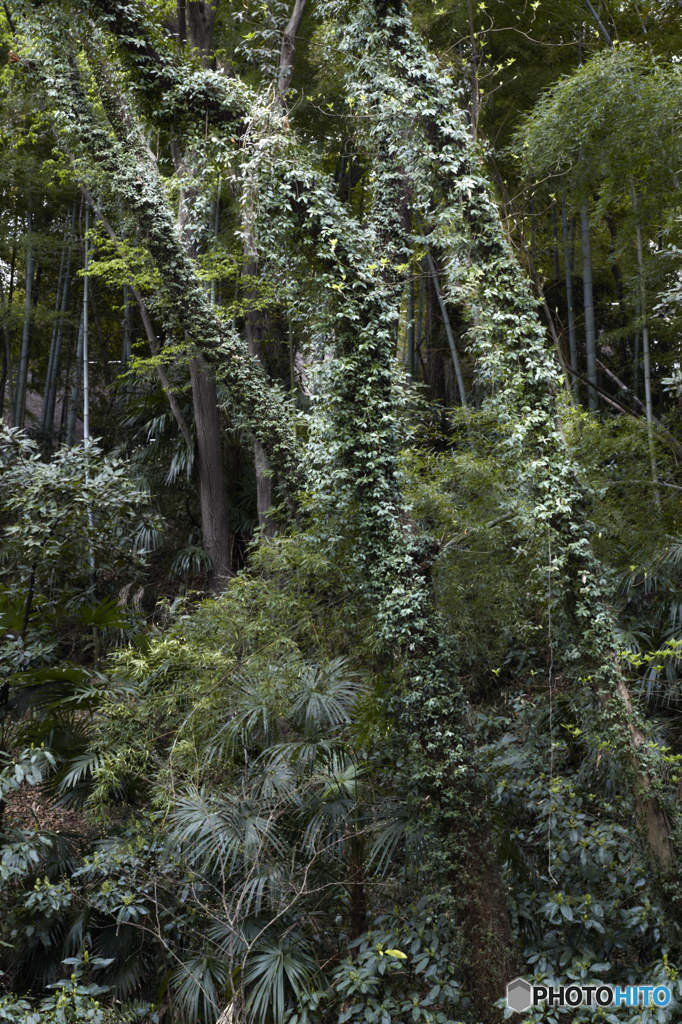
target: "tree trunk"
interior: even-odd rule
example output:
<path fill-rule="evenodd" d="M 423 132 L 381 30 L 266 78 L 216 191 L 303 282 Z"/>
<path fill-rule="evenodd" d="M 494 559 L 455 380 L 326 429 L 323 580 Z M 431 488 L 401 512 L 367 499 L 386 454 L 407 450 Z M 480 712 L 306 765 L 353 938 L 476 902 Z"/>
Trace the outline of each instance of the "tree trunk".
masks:
<path fill-rule="evenodd" d="M 471 101 L 470 114 L 471 134 L 474 142 L 477 138 L 477 134 L 480 108 L 480 91 L 478 69 L 478 53 L 473 12 L 472 0 L 467 0 L 467 13 L 469 33 L 471 80 Z"/>
<path fill-rule="evenodd" d="M 277 95 L 282 104 L 289 87 L 293 73 L 293 58 L 295 50 L 296 37 L 306 6 L 306 0 L 295 0 L 290 18 L 283 34 L 280 55 L 277 85 Z"/>
<path fill-rule="evenodd" d="M 408 371 L 413 378 L 415 375 L 416 362 L 415 357 L 415 310 L 414 281 L 411 271 L 407 283 L 407 365 Z"/>
<path fill-rule="evenodd" d="M 594 7 L 590 0 L 585 0 L 585 3 L 596 25 L 604 40 L 609 47 L 613 47 L 613 42 L 609 33 L 603 23 L 597 11 Z"/>
<path fill-rule="evenodd" d="M 427 250 L 427 258 L 430 268 L 435 291 L 442 314 L 456 378 L 460 402 L 463 407 L 467 407 L 466 393 L 458 354 L 446 304 L 441 292 L 438 277 L 438 268 L 430 252 Z"/>
<path fill-rule="evenodd" d="M 66 445 L 70 447 L 74 445 L 79 403 L 79 397 L 81 393 L 81 377 L 83 361 L 83 335 L 84 329 L 83 316 L 81 312 L 75 355 L 75 365 L 73 369 L 73 380 L 71 386 L 66 423 L 67 423 L 65 441 Z M 66 404 L 66 384 L 65 386 L 65 406 Z"/>
<path fill-rule="evenodd" d="M 649 336 L 645 272 L 639 204 L 634 182 L 631 177 L 630 187 L 633 210 L 635 221 L 635 231 L 638 273 L 639 297 L 642 325 L 641 331 L 642 343 L 642 354 L 646 420 L 651 474 L 654 499 L 656 506 L 660 511 L 660 497 L 654 439 Z"/>
<path fill-rule="evenodd" d="M 591 411 L 597 411 L 599 406 L 597 386 L 596 339 L 590 237 L 589 213 L 587 199 L 581 202 L 580 216 L 583 272 L 583 288 L 588 392 L 588 406 Z"/>
<path fill-rule="evenodd" d="M 204 58 L 209 54 L 212 48 L 213 33 L 216 11 L 212 0 L 190 0 L 189 4 L 182 4 L 186 12 L 186 20 L 192 45 L 198 48 Z"/>
<path fill-rule="evenodd" d="M 3 419 L 5 395 L 7 386 L 11 372 L 11 356 L 10 337 L 8 320 L 10 308 L 9 303 L 5 304 L 4 284 L 0 275 L 0 315 L 2 319 L 3 349 L 3 357 L 2 374 L 0 378 L 0 423 Z"/>
<path fill-rule="evenodd" d="M 185 45 L 187 37 L 186 3 L 186 0 L 177 0 L 178 37 L 181 44 Z"/>
<path fill-rule="evenodd" d="M 89 208 L 86 203 L 85 214 L 84 251 L 83 305 L 82 320 L 83 326 L 82 339 L 82 382 L 83 404 L 83 435 L 84 445 L 88 447 L 90 440 L 90 407 L 89 374 L 89 296 L 90 289 L 89 272 Z"/>
<path fill-rule="evenodd" d="M 575 400 L 579 401 L 578 357 L 575 324 L 575 314 L 573 290 L 573 244 L 572 233 L 569 229 L 566 208 L 565 195 L 562 199 L 562 229 L 564 248 L 565 281 L 569 345 L 569 358 L 571 373 L 571 387 Z"/>
<path fill-rule="evenodd" d="M 202 356 L 197 354 L 190 361 L 193 409 L 197 447 L 197 470 L 203 545 L 211 561 L 209 585 L 212 590 L 220 591 L 232 573 L 232 558 L 233 540 L 230 529 L 215 375 Z M 197 255 L 198 243 L 189 229 L 191 198 L 188 189 L 183 189 L 180 196 L 177 220 L 178 231 L 188 257 L 193 260 Z M 188 9 L 192 42 L 199 46 L 204 57 L 210 47 L 213 20 L 208 5 L 202 4 L 203 11 L 198 28 L 193 7 Z M 177 148 L 174 157 L 176 169 L 186 171 L 185 159 Z"/>
<path fill-rule="evenodd" d="M 231 573 L 232 538 L 230 534 L 220 439 L 220 429 L 215 378 L 199 355 L 190 361 L 190 370 L 197 444 L 199 493 L 203 544 L 211 560 L 210 586 L 214 591 L 223 588 Z"/>
<path fill-rule="evenodd" d="M 26 254 L 26 284 L 23 327 L 16 381 L 13 424 L 18 427 L 24 427 L 28 368 L 32 317 L 33 319 L 33 292 L 35 276 L 35 260 L 32 242 L 29 237 Z M 32 229 L 33 219 L 29 214 L 28 227 L 29 235 Z"/>
<path fill-rule="evenodd" d="M 13 227 L 12 251 L 10 262 L 10 272 L 7 303 L 6 309 L 3 301 L 2 309 L 3 331 L 3 378 L 0 390 L 0 422 L 4 416 L 5 395 L 7 394 L 8 404 L 13 412 L 13 402 L 10 329 L 9 320 L 11 313 L 16 265 L 16 233 L 18 217 L 15 212 Z M 0 282 L 0 295 L 2 286 Z"/>
<path fill-rule="evenodd" d="M 424 330 L 426 310 L 426 282 L 427 274 L 425 262 L 423 258 L 419 266 L 419 295 L 416 324 L 415 341 L 415 378 L 418 378 L 418 365 L 421 360 L 421 351 L 424 334 Z"/>
<path fill-rule="evenodd" d="M 61 302 L 58 301 L 57 316 L 51 342 L 41 421 L 41 434 L 45 443 L 49 444 L 52 440 L 54 420 L 54 413 L 59 375 L 59 364 L 64 326 L 64 319 L 68 310 L 70 295 L 71 249 L 76 223 L 77 210 L 74 202 L 72 214 L 71 230 L 66 243 L 66 264 L 61 295 Z"/>
<path fill-rule="evenodd" d="M 558 228 L 557 205 L 553 200 L 551 208 L 552 238 L 553 274 L 553 278 L 556 283 L 560 282 L 560 263 L 558 237 Z"/>
<path fill-rule="evenodd" d="M 632 388 L 635 399 L 639 401 L 639 376 L 640 354 L 640 331 L 638 327 L 635 333 L 633 345 L 633 386 Z M 639 302 L 636 303 L 636 313 L 638 321 L 641 315 Z"/>
<path fill-rule="evenodd" d="M 254 443 L 254 464 L 256 479 L 257 512 L 259 527 L 265 537 L 273 537 L 276 531 L 274 522 L 270 514 L 272 503 L 272 475 L 270 465 L 262 445 L 255 438 Z M 256 296 L 250 288 L 245 295 L 249 304 L 245 318 L 248 352 L 264 363 L 262 344 L 263 331 L 262 312 L 255 307 Z M 246 265 L 246 276 L 252 280 L 258 275 L 258 264 L 254 246 L 246 240 L 251 245 L 253 252 Z"/>
<path fill-rule="evenodd" d="M 125 370 L 128 366 L 132 352 L 132 312 L 128 284 L 123 284 L 123 302 L 122 335 L 121 364 Z"/>

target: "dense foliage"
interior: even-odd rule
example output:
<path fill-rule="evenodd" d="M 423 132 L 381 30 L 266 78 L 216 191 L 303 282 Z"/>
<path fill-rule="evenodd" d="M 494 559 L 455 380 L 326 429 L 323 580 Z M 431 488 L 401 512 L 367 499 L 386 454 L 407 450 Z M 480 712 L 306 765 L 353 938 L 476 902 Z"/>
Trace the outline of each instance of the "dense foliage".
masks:
<path fill-rule="evenodd" d="M 516 974 L 542 983 L 668 984 L 670 1006 L 627 1011 L 632 1024 L 678 1021 L 682 1002 L 681 790 L 682 526 L 680 519 L 680 31 L 675 4 L 476 0 L 200 0 L 7 0 L 0 29 L 3 165 L 0 171 L 0 531 L 0 1021 L 64 1024 L 490 1024 L 509 1016 L 504 987 Z M 526 1022 L 623 1021 L 623 1011 L 551 1008 L 526 1011 Z"/>

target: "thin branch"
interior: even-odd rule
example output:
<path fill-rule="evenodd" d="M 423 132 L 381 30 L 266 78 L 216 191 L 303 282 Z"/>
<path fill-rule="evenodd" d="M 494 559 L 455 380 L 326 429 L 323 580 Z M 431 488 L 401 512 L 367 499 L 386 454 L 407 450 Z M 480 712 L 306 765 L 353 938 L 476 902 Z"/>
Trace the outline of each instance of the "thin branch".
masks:
<path fill-rule="evenodd" d="M 3 7 L 6 19 L 10 30 L 13 35 L 16 36 L 16 28 L 7 1 L 3 0 Z"/>
<path fill-rule="evenodd" d="M 589 10 L 601 34 L 609 47 L 613 47 L 613 41 L 602 21 L 598 13 L 590 1 L 591 0 L 585 0 L 585 3 Z"/>
<path fill-rule="evenodd" d="M 623 391 L 630 395 L 641 409 L 645 412 L 645 406 L 641 401 L 623 381 L 608 367 L 604 364 L 601 360 L 597 359 L 597 364 L 618 386 Z M 652 421 L 659 431 L 667 437 L 678 454 L 682 455 L 682 445 L 657 417 L 652 414 Z"/>

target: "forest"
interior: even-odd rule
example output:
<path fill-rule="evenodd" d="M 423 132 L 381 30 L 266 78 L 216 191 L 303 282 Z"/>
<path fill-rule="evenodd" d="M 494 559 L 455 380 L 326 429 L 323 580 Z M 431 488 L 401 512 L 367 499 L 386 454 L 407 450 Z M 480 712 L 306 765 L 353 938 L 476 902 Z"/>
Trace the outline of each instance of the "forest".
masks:
<path fill-rule="evenodd" d="M 676 1024 L 682 1019 L 682 23 L 681 0 L 2 0 L 0 29 L 0 1022 L 23 1024 Z"/>

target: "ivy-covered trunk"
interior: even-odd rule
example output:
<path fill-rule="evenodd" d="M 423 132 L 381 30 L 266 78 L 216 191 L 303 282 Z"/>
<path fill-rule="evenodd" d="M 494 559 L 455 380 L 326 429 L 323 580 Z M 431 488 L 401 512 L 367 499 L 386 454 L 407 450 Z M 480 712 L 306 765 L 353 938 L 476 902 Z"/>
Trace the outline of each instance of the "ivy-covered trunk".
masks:
<path fill-rule="evenodd" d="M 549 559 L 536 567 L 538 594 L 550 579 L 552 630 L 549 689 L 558 673 L 572 680 L 586 726 L 586 758 L 603 757 L 605 749 L 627 783 L 623 791 L 637 822 L 653 871 L 664 876 L 674 862 L 670 815 L 655 781 L 662 768 L 660 755 L 653 755 L 618 661 L 618 640 L 605 598 L 603 573 L 590 548 L 590 527 L 584 516 L 585 496 L 563 435 L 561 420 L 564 385 L 541 326 L 532 292 L 503 234 L 499 216 L 463 118 L 457 111 L 455 90 L 413 32 L 403 4 L 329 2 L 323 9 L 336 20 L 338 40 L 353 72 L 346 78 L 356 100 L 372 94 L 373 134 L 385 143 L 374 195 L 394 176 L 408 174 L 419 219 L 428 225 L 429 239 L 447 254 L 449 295 L 466 311 L 479 382 L 488 394 L 487 406 L 510 431 L 500 457 L 512 461 L 516 492 L 510 503 L 518 517 L 519 542 L 529 541 Z M 406 744 L 416 736 L 422 745 L 421 757 L 413 756 L 414 790 L 429 795 L 436 820 L 459 829 L 469 856 L 476 847 L 475 826 L 463 827 L 454 810 L 467 784 L 467 759 L 460 729 L 466 702 L 454 697 L 452 680 L 436 646 L 425 644 L 426 599 L 423 590 L 395 585 L 401 573 L 384 576 L 379 606 L 387 634 L 396 642 L 401 621 L 413 690 L 399 701 L 398 723 Z M 335 396 L 335 409 L 347 411 L 362 374 Z M 397 558 L 398 542 L 384 538 L 383 567 Z M 371 578 L 371 547 L 366 546 L 364 573 Z M 406 144 L 405 111 L 409 111 L 411 145 Z M 372 392 L 379 403 L 382 391 L 375 383 Z M 380 536 L 375 525 L 371 541 L 377 546 Z M 394 223 L 393 234 L 400 238 L 400 224 Z M 459 735 L 460 759 L 453 755 Z M 366 467 L 357 479 L 367 481 Z M 388 367 L 388 341 L 383 364 Z M 370 496 L 363 492 L 363 508 Z"/>

